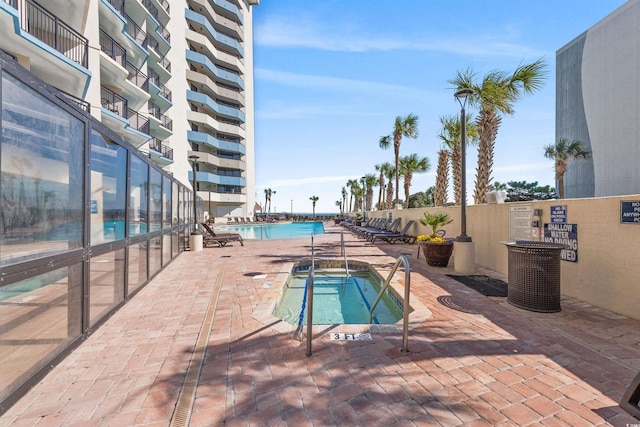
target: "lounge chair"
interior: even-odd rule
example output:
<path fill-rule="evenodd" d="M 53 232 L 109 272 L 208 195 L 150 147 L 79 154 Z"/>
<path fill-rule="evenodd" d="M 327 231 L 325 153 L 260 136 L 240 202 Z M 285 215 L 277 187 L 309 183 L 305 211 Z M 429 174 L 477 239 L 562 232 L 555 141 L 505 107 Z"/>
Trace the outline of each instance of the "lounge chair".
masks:
<path fill-rule="evenodd" d="M 396 241 L 401 241 L 405 243 L 412 244 L 417 240 L 416 236 L 406 234 L 415 221 L 410 219 L 407 223 L 399 233 L 394 233 L 378 234 L 373 236 L 371 243 L 375 243 L 375 240 L 379 238 L 387 242 L 392 244 L 398 242 Z"/>
<path fill-rule="evenodd" d="M 204 247 L 215 245 L 222 247 L 226 245 L 230 242 L 237 241 L 243 246 L 243 240 L 240 234 L 236 233 L 227 232 L 221 233 L 215 233 L 214 230 L 205 223 L 201 223 L 202 227 L 204 228 L 203 243 Z"/>
<path fill-rule="evenodd" d="M 398 233 L 398 227 L 399 229 L 401 219 L 397 218 L 384 229 L 382 230 L 372 230 L 364 231 L 361 236 L 370 241 L 374 240 L 374 236 L 381 235 L 390 234 L 394 234 Z"/>

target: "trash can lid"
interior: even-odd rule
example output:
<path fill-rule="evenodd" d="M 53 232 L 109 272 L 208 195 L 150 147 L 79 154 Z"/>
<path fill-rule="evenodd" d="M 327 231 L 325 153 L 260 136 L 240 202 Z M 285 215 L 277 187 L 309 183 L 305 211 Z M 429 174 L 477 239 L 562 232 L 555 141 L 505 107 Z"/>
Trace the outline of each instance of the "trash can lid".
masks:
<path fill-rule="evenodd" d="M 555 249 L 559 248 L 562 249 L 566 249 L 569 247 L 565 244 L 541 241 L 519 240 L 511 240 L 502 242 L 500 243 L 509 246 L 527 247 L 542 248 Z"/>

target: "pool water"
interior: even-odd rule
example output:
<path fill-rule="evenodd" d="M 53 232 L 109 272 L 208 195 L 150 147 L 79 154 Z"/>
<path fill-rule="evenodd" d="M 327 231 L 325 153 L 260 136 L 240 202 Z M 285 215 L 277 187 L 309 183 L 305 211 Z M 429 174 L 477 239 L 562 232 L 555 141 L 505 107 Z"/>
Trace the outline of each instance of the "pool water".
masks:
<path fill-rule="evenodd" d="M 357 271 L 350 274 L 347 281 L 345 272 L 316 270 L 314 277 L 313 325 L 354 324 L 369 324 L 369 311 L 377 296 L 380 288 L 379 280 L 367 271 Z M 274 312 L 275 316 L 291 324 L 296 325 L 307 324 L 307 289 L 308 271 L 293 273 L 286 284 L 279 302 Z M 386 292 L 374 311 L 373 323 L 380 324 L 394 324 L 403 317 L 402 308 Z"/>
<path fill-rule="evenodd" d="M 323 222 L 296 222 L 294 223 L 274 223 L 252 224 L 226 226 L 216 227 L 216 231 L 229 231 L 239 233 L 243 239 L 280 239 L 306 237 L 314 235 L 324 234 Z"/>

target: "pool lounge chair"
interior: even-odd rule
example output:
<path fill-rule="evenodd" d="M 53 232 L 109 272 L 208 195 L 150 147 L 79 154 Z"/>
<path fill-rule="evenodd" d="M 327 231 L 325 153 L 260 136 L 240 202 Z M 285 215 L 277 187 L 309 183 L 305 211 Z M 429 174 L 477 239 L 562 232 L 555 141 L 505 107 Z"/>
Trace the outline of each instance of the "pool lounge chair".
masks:
<path fill-rule="evenodd" d="M 398 229 L 400 225 L 401 219 L 397 218 L 388 225 L 388 226 L 381 230 L 367 230 L 362 232 L 360 237 L 365 238 L 367 240 L 372 241 L 373 237 L 377 235 L 388 234 L 394 234 L 398 233 Z"/>
<path fill-rule="evenodd" d="M 221 247 L 226 246 L 229 242 L 238 241 L 244 247 L 243 240 L 240 234 L 236 233 L 227 232 L 221 233 L 215 233 L 214 230 L 205 223 L 201 223 L 202 227 L 204 228 L 203 243 L 203 247 L 208 247 L 214 245 Z"/>
<path fill-rule="evenodd" d="M 375 243 L 375 240 L 379 238 L 387 242 L 392 244 L 398 242 L 396 241 L 401 241 L 408 244 L 412 244 L 417 240 L 416 236 L 406 234 L 415 221 L 410 219 L 407 223 L 399 233 L 395 233 L 377 234 L 372 238 L 371 243 Z"/>

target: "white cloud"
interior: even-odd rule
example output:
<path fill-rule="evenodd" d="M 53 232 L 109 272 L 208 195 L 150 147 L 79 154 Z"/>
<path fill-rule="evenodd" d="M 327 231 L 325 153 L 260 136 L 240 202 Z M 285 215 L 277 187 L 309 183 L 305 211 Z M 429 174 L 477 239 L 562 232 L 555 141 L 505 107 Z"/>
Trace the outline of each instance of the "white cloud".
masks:
<path fill-rule="evenodd" d="M 443 38 L 436 37 L 424 39 L 405 39 L 386 34 L 380 36 L 367 33 L 365 29 L 342 29 L 333 23 L 331 27 L 324 26 L 310 18 L 291 18 L 280 17 L 267 19 L 265 23 L 256 26 L 254 33 L 256 45 L 278 48 L 304 48 L 338 52 L 361 52 L 407 50 L 482 56 L 505 56 L 519 58 L 527 56 L 546 56 L 554 52 L 545 52 L 510 41 L 518 38 L 512 28 L 505 28 L 492 34 L 477 34 Z"/>

